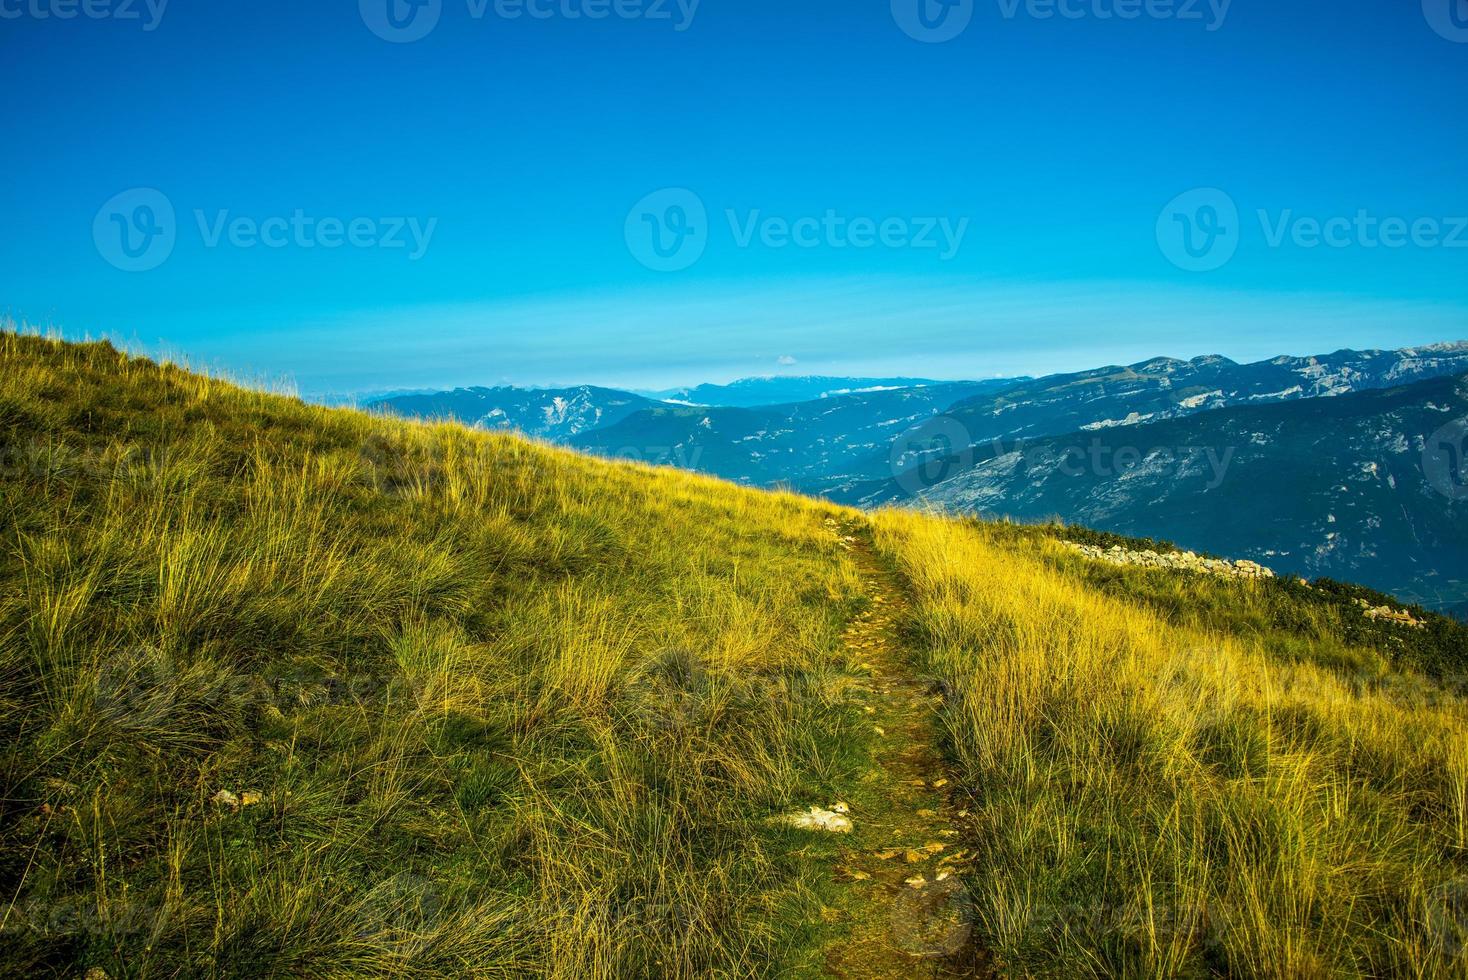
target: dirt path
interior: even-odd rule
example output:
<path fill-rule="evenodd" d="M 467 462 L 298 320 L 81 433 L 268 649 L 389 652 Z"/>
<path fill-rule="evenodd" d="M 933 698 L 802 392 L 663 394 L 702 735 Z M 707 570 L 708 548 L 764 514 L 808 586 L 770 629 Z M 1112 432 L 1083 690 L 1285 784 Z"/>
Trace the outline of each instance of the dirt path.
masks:
<path fill-rule="evenodd" d="M 840 529 L 865 582 L 871 606 L 849 626 L 845 639 L 872 676 L 863 704 L 878 737 L 874 769 L 864 777 L 859 806 L 852 813 L 854 829 L 836 874 L 851 889 L 849 937 L 827 951 L 826 964 L 831 975 L 843 978 L 916 978 L 990 975 L 985 959 L 973 945 L 970 898 L 962 881 L 965 859 L 962 826 L 968 813 L 956 802 L 938 750 L 940 685 L 921 675 L 902 638 L 901 624 L 911 621 L 911 607 L 898 577 L 875 555 L 866 526 L 851 524 Z"/>

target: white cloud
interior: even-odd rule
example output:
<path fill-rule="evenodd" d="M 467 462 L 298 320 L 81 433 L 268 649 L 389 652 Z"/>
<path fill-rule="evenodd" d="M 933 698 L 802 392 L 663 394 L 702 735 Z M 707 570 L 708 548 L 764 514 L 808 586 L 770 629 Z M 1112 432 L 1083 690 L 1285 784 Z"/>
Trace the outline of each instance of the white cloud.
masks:
<path fill-rule="evenodd" d="M 792 366 L 798 363 L 797 358 L 789 355 L 782 355 L 777 360 L 777 364 L 781 366 Z"/>

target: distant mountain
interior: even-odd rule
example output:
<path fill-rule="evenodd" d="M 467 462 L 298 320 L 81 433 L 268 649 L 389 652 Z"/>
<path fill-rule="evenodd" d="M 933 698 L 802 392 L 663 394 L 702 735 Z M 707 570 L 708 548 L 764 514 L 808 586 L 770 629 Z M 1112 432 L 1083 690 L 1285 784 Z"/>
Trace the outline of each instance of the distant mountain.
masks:
<path fill-rule="evenodd" d="M 669 463 L 754 485 L 779 483 L 848 500 L 859 488 L 967 444 L 1129 426 L 1244 404 L 1261 404 L 1335 395 L 1468 370 L 1468 342 L 1396 351 L 1343 351 L 1320 357 L 1282 357 L 1254 364 L 1240 364 L 1216 355 L 1186 361 L 1167 358 L 1042 378 L 928 383 L 923 386 L 839 394 L 800 403 L 748 408 L 712 407 L 663 407 L 628 415 L 622 421 L 585 431 L 571 441 L 580 448 L 607 455 Z M 853 384 L 859 379 L 763 379 L 767 382 L 836 380 Z"/>
<path fill-rule="evenodd" d="M 802 489 L 846 500 L 869 490 L 860 481 L 885 464 L 887 474 L 940 461 L 962 442 L 975 447 L 1000 441 L 1133 426 L 1240 405 L 1265 404 L 1332 396 L 1468 371 L 1468 341 L 1391 351 L 1343 351 L 1315 357 L 1282 357 L 1244 365 L 1214 354 L 1187 360 L 1157 358 L 1128 366 L 1113 366 L 1034 379 L 956 402 L 942 413 L 942 418 L 913 430 L 892 432 L 889 445 L 879 447 L 865 463 L 845 473 L 830 472 L 822 482 L 802 484 Z"/>
<path fill-rule="evenodd" d="M 425 388 L 395 388 L 370 391 L 322 391 L 311 393 L 307 400 L 317 404 L 329 407 L 354 408 L 370 410 L 374 404 L 392 399 L 415 395 L 426 395 L 438 393 L 439 389 Z"/>
<path fill-rule="evenodd" d="M 566 389 L 525 389 L 509 387 L 478 387 L 428 394 L 410 394 L 376 400 L 367 407 L 406 417 L 453 420 L 482 429 L 515 431 L 551 441 L 565 441 L 585 431 L 620 421 L 633 413 L 656 407 L 659 403 L 627 392 L 591 386 L 580 386 Z"/>
<path fill-rule="evenodd" d="M 573 446 L 603 455 L 676 465 L 755 485 L 782 483 L 798 486 L 818 484 L 839 473 L 854 479 L 878 479 L 890 471 L 884 454 L 894 435 L 945 411 L 956 402 L 1005 388 L 1016 381 L 1007 379 L 972 382 L 938 382 L 920 386 L 840 394 L 798 403 L 748 408 L 665 406 L 629 415 L 620 422 L 584 432 L 571 440 Z"/>
<path fill-rule="evenodd" d="M 854 393 L 862 393 L 886 389 L 928 386 L 942 383 L 933 380 L 913 378 L 858 378 L 817 376 L 799 377 L 780 377 L 745 378 L 725 385 L 705 384 L 690 388 L 678 388 L 648 394 L 661 400 L 713 407 L 756 407 L 801 402 Z"/>
<path fill-rule="evenodd" d="M 1433 436 L 1468 418 L 1467 374 L 1340 396 L 1228 408 L 1138 425 L 1101 428 L 1001 445 L 979 446 L 874 486 L 846 489 L 848 502 L 872 505 L 911 498 L 949 510 L 1032 519 L 1056 517 L 1105 531 L 1171 540 L 1189 548 L 1255 559 L 1281 572 L 1358 581 L 1440 610 L 1468 604 L 1468 471 L 1462 470 L 1463 429 L 1447 429 L 1447 440 Z"/>
<path fill-rule="evenodd" d="M 806 396 L 805 400 L 770 404 L 712 406 L 671 404 L 624 392 L 588 387 L 551 391 L 481 388 L 387 399 L 378 404 L 402 415 L 453 418 L 485 428 L 514 429 L 606 456 L 679 466 L 751 485 L 782 485 L 863 505 L 913 500 L 1020 517 L 1057 517 L 1127 534 L 1171 538 L 1191 547 L 1260 560 L 1281 570 L 1355 579 L 1440 609 L 1468 599 L 1454 558 L 1462 505 L 1422 492 L 1387 493 L 1360 475 L 1369 463 L 1387 487 L 1424 486 L 1420 465 L 1414 485 L 1399 464 L 1419 453 L 1429 422 L 1453 409 L 1452 388 L 1401 388 L 1468 372 L 1468 341 L 1392 351 L 1341 351 L 1317 357 L 1282 357 L 1244 365 L 1217 355 L 1181 360 L 1168 358 L 1033 379 L 941 383 L 916 379 L 768 378 L 661 393 L 681 401 L 743 401 Z M 1100 452 L 1139 456 L 1121 475 L 1067 476 L 1060 462 L 1095 445 Z M 1197 447 L 1170 471 L 1157 471 L 1156 446 Z M 1226 468 L 1227 481 L 1210 487 L 1214 466 Z M 1036 469 L 1017 465 L 1034 452 Z"/>
<path fill-rule="evenodd" d="M 945 414 L 972 443 L 1129 426 L 1234 406 L 1334 396 L 1468 371 L 1468 341 L 1392 351 L 1340 351 L 1324 356 L 1278 358 L 1244 365 L 1215 354 L 1186 361 L 1160 357 L 1124 367 L 1115 366 L 1043 378 L 956 403 Z"/>

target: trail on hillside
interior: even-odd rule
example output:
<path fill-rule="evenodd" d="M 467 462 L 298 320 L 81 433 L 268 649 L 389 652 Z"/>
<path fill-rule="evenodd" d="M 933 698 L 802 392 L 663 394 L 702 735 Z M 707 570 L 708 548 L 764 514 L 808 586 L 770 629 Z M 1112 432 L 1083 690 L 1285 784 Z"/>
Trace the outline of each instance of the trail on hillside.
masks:
<path fill-rule="evenodd" d="M 844 638 L 872 679 L 863 691 L 864 708 L 877 736 L 873 769 L 863 777 L 862 810 L 853 813 L 854 828 L 837 873 L 849 893 L 850 932 L 827 952 L 826 965 L 832 976 L 844 978 L 911 978 L 991 975 L 986 962 L 973 941 L 973 904 L 962 880 L 967 858 L 962 827 L 969 815 L 954 798 L 938 746 L 942 685 L 922 675 L 900 629 L 912 616 L 903 582 L 875 553 L 867 525 L 850 523 L 840 529 L 864 582 L 870 606 L 849 625 Z"/>

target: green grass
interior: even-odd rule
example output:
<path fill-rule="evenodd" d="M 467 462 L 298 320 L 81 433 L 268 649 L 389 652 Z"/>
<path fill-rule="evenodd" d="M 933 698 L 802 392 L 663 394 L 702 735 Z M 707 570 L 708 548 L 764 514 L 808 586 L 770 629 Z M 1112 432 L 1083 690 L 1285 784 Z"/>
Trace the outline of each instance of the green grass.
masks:
<path fill-rule="evenodd" d="M 601 463 L 513 439 L 329 411 L 126 357 L 105 344 L 78 346 L 0 335 L 0 425 L 6 456 L 0 491 L 0 781 L 0 871 L 4 973 L 64 974 L 99 965 L 115 976 L 360 974 L 554 976 L 749 975 L 809 959 L 824 875 L 762 821 L 772 811 L 821 799 L 858 761 L 839 633 L 854 608 L 854 572 L 822 518 L 830 510 L 794 497 L 741 492 L 692 476 Z M 261 797 L 240 810 L 211 802 L 220 790 Z"/>
<path fill-rule="evenodd" d="M 981 938 L 1013 975 L 1071 977 L 1432 977 L 1464 975 L 1468 928 L 1468 714 L 1462 698 L 1425 675 L 1393 667 L 1394 649 L 1361 646 L 1331 632 L 1336 607 L 1308 602 L 1280 621 L 1281 592 L 1271 583 L 1224 583 L 1204 576 L 1126 569 L 1118 576 L 1062 547 L 1008 528 L 890 513 L 879 519 L 879 543 L 915 584 L 917 640 L 927 663 L 951 691 L 944 710 L 950 747 L 976 825 L 971 836 L 978 856 L 971 880 Z"/>
<path fill-rule="evenodd" d="M 1059 532 L 891 511 L 867 517 L 788 494 L 761 493 L 682 473 L 600 461 L 503 436 L 324 409 L 89 345 L 0 332 L 0 974 L 73 977 L 99 967 L 113 977 L 246 976 L 727 977 L 822 974 L 831 944 L 892 918 L 874 890 L 839 885 L 843 842 L 780 828 L 770 816 L 844 798 L 858 821 L 904 822 L 880 778 L 861 689 L 863 653 L 842 642 L 871 582 L 849 547 L 910 595 L 891 669 L 942 680 L 941 747 L 974 864 L 964 878 L 983 961 L 1012 976 L 1464 976 L 1468 954 L 1468 711 L 1456 681 L 1468 670 L 1468 631 L 1437 616 L 1423 630 L 1365 619 L 1356 600 L 1392 604 L 1375 593 L 1336 583 L 1241 582 L 1092 563 L 1052 540 Z"/>
<path fill-rule="evenodd" d="M 1308 582 L 1286 576 L 1249 582 L 1209 575 L 1156 573 L 1148 569 L 1095 562 L 1074 555 L 1050 553 L 1050 564 L 1084 578 L 1087 584 L 1110 595 L 1141 602 L 1174 624 L 1256 639 L 1282 659 L 1325 661 L 1356 672 L 1358 683 L 1403 682 L 1412 674 L 1424 674 L 1459 694 L 1468 692 L 1468 624 L 1399 600 L 1370 588 L 1323 578 Z M 1178 551 L 1177 545 L 1148 539 L 1138 539 L 1066 525 L 998 523 L 984 526 L 1010 546 L 1032 549 L 1045 540 L 1069 541 L 1107 548 L 1117 544 L 1128 550 Z M 1362 604 L 1408 612 L 1425 626 L 1418 628 L 1364 616 Z"/>

